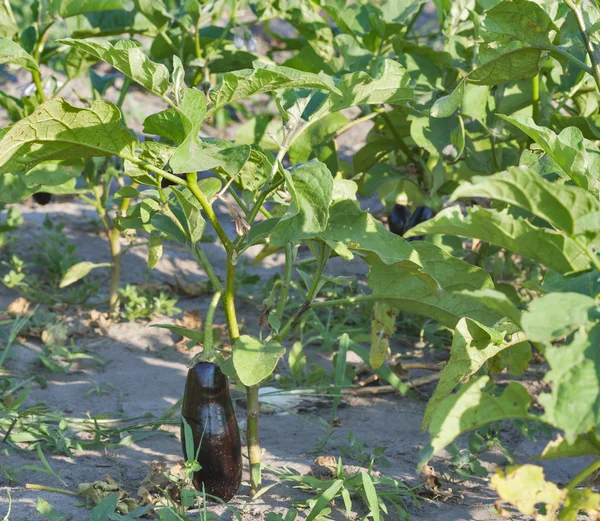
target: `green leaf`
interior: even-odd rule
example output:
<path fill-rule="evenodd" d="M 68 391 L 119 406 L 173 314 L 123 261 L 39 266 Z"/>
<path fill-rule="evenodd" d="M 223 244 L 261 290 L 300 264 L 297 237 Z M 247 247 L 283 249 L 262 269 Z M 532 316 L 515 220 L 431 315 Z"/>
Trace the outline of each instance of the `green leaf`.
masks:
<path fill-rule="evenodd" d="M 44 161 L 57 159 L 108 156 L 134 157 L 134 148 L 137 141 L 121 124 L 121 114 L 117 107 L 104 101 L 95 101 L 90 108 L 78 108 L 71 105 L 61 98 L 54 98 L 41 105 L 29 116 L 13 125 L 0 141 L 0 174 L 27 170 Z"/>
<path fill-rule="evenodd" d="M 254 69 L 246 69 L 224 74 L 218 86 L 211 92 L 210 97 L 213 103 L 210 112 L 235 101 L 265 92 L 270 92 L 283 88 L 313 88 L 341 94 L 339 90 L 334 86 L 332 79 L 325 76 L 300 71 L 287 67 L 272 65 L 264 65 L 257 63 Z"/>
<path fill-rule="evenodd" d="M 201 208 L 189 190 L 186 188 L 173 187 L 173 191 L 183 212 L 183 219 L 179 219 L 187 233 L 189 241 L 193 244 L 201 240 L 206 224 L 206 222 L 202 216 L 201 212 Z"/>
<path fill-rule="evenodd" d="M 256 385 L 272 374 L 279 360 L 285 353 L 285 348 L 275 341 L 265 342 L 248 335 L 243 335 L 238 338 L 233 347 L 233 363 L 237 374 L 241 382 L 246 386 Z"/>
<path fill-rule="evenodd" d="M 362 253 L 374 253 L 384 264 L 393 264 L 401 261 L 405 261 L 413 265 L 416 270 L 421 264 L 419 259 L 410 243 L 386 229 L 384 225 L 368 212 L 363 212 L 355 200 L 343 199 L 332 204 L 329 211 L 330 215 L 326 230 L 319 236 L 324 240 L 342 243 L 350 249 Z"/>
<path fill-rule="evenodd" d="M 505 317 L 512 321 L 515 325 L 520 327 L 521 321 L 521 312 L 508 297 L 505 293 L 492 289 L 473 290 L 475 291 L 464 290 L 456 293 L 475 300 L 480 303 L 479 304 L 487 307 L 495 311 L 501 316 Z"/>
<path fill-rule="evenodd" d="M 599 176 L 596 164 L 598 153 L 592 154 L 586 152 L 583 134 L 577 127 L 567 127 L 558 135 L 548 128 L 536 125 L 531 117 L 523 115 L 505 116 L 500 114 L 499 116 L 518 128 L 530 137 L 559 165 L 562 170 L 580 186 L 587 189 L 590 184 L 598 183 Z"/>
<path fill-rule="evenodd" d="M 362 71 L 347 74 L 342 77 L 337 85 L 341 95 L 334 93 L 330 94 L 329 109 L 332 113 L 346 108 L 363 104 L 402 104 L 414 99 L 414 90 L 408 86 L 410 78 L 405 68 L 396 61 L 386 59 L 378 66 L 373 77 Z"/>
<path fill-rule="evenodd" d="M 367 472 L 361 472 L 362 482 L 365 495 L 367 500 L 367 504 L 371 515 L 374 521 L 380 521 L 379 504 L 377 493 L 371 478 Z"/>
<path fill-rule="evenodd" d="M 325 509 L 342 488 L 345 483 L 341 480 L 334 480 L 331 486 L 320 495 L 317 500 L 314 506 L 311 510 L 306 519 L 306 521 L 311 521 L 315 520 L 320 513 Z"/>
<path fill-rule="evenodd" d="M 7 64 L 18 65 L 32 71 L 39 71 L 38 65 L 34 58 L 19 45 L 11 40 L 0 36 L 0 64 Z"/>
<path fill-rule="evenodd" d="M 139 195 L 139 191 L 135 188 L 131 186 L 127 185 L 122 187 L 115 193 L 113 197 L 116 199 L 123 198 L 125 199 L 138 197 Z"/>
<path fill-rule="evenodd" d="M 568 458 L 572 457 L 593 456 L 599 457 L 600 453 L 598 449 L 590 440 L 586 435 L 579 436 L 574 440 L 570 442 L 566 440 L 561 435 L 557 435 L 556 439 L 549 442 L 540 455 L 536 459 L 546 460 Z"/>
<path fill-rule="evenodd" d="M 535 419 L 527 413 L 532 399 L 526 390 L 520 383 L 510 382 L 500 396 L 492 396 L 483 390 L 493 382 L 487 375 L 473 380 L 461 387 L 457 393 L 449 396 L 438 406 L 431 419 L 429 430 L 431 437 L 429 445 L 424 449 L 421 464 L 430 459 L 434 453 L 443 449 L 451 443 L 463 433 L 473 430 L 493 422 L 509 419 Z"/>
<path fill-rule="evenodd" d="M 464 197 L 488 197 L 520 207 L 545 220 L 568 235 L 589 244 L 596 242 L 600 236 L 600 202 L 587 192 L 579 187 L 553 184 L 543 179 L 530 169 L 525 167 L 511 167 L 506 171 L 489 176 L 474 176 L 469 183 L 463 183 L 454 192 L 451 199 L 455 200 Z"/>
<path fill-rule="evenodd" d="M 116 511 L 118 501 L 118 497 L 116 493 L 107 496 L 95 506 L 91 512 L 90 516 L 89 521 L 108 521 L 110 515 Z"/>
<path fill-rule="evenodd" d="M 440 375 L 440 380 L 425 410 L 422 426 L 425 430 L 436 410 L 446 398 L 464 378 L 474 375 L 487 361 L 509 346 L 504 340 L 502 331 L 487 327 L 469 318 L 462 318 L 456 326 L 451 349 L 450 358 Z"/>
<path fill-rule="evenodd" d="M 150 238 L 148 248 L 148 254 L 147 267 L 152 270 L 156 265 L 162 256 L 163 252 L 163 248 L 162 241 L 157 235 L 151 235 Z"/>
<path fill-rule="evenodd" d="M 490 34 L 483 37 L 492 36 L 506 42 L 510 37 L 514 40 L 525 42 L 533 46 L 545 47 L 551 46 L 550 33 L 559 31 L 547 13 L 536 3 L 528 0 L 505 0 L 486 12 L 483 28 Z"/>
<path fill-rule="evenodd" d="M 68 286 L 82 279 L 88 275 L 93 269 L 101 267 L 109 267 L 111 264 L 103 263 L 99 263 L 99 264 L 86 261 L 83 261 L 72 266 L 67 270 L 60 281 L 59 288 L 63 288 Z"/>
<path fill-rule="evenodd" d="M 581 328 L 585 328 L 590 326 L 600 319 L 600 309 L 593 298 L 577 293 L 566 293 L 550 293 L 532 301 L 527 311 L 523 313 L 522 320 L 523 330 L 532 341 L 545 343 L 555 339 L 562 338 Z"/>
<path fill-rule="evenodd" d="M 468 209 L 465 216 L 459 206 L 453 206 L 442 210 L 432 219 L 421 223 L 407 232 L 404 237 L 437 234 L 445 234 L 471 238 L 477 238 L 530 258 L 560 273 L 568 273 L 588 270 L 590 262 L 584 249 L 571 239 L 550 228 L 538 228 L 522 217 L 513 217 L 506 209 L 501 211 L 475 206 Z"/>
<path fill-rule="evenodd" d="M 545 506 L 545 510 L 554 518 L 554 514 L 561 504 L 567 492 L 558 488 L 554 483 L 545 480 L 544 468 L 530 464 L 508 467 L 505 472 L 499 468 L 491 479 L 490 484 L 504 501 L 510 502 L 521 512 L 526 515 L 531 516 L 538 513 L 537 505 L 541 504 Z"/>
<path fill-rule="evenodd" d="M 461 105 L 466 85 L 465 80 L 461 80 L 453 91 L 453 92 L 436 100 L 430 110 L 430 115 L 435 118 L 443 118 L 451 116 L 459 107 Z"/>
<path fill-rule="evenodd" d="M 291 196 L 291 202 L 286 212 L 274 229 L 271 236 L 271 246 L 282 246 L 288 242 L 319 234 L 326 229 L 329 218 L 329 206 L 331 202 L 333 187 L 333 178 L 330 172 L 324 164 L 315 160 L 299 165 L 285 173 L 287 188 Z"/>
<path fill-rule="evenodd" d="M 589 489 L 577 489 L 569 490 L 566 499 L 564 500 L 563 507 L 560 512 L 559 517 L 560 521 L 577 521 L 580 517 L 581 511 L 586 512 L 587 516 L 585 517 L 594 517 L 600 509 L 600 494 L 588 488 Z"/>
<path fill-rule="evenodd" d="M 19 27 L 12 11 L 10 3 L 8 1 L 4 1 L 0 3 L 0 36 L 10 39 L 19 32 Z"/>
<path fill-rule="evenodd" d="M 193 161 L 193 156 L 198 133 L 203 122 L 207 107 L 205 94 L 197 89 L 184 88 L 183 91 L 183 99 L 180 104 L 179 109 L 183 117 L 183 129 L 185 138 L 179 147 L 176 149 L 171 158 L 171 163 L 175 171 L 180 172 Z M 195 168 L 188 168 L 187 171 L 197 170 Z"/>
<path fill-rule="evenodd" d="M 568 344 L 559 347 L 545 346 L 544 355 L 551 369 L 546 375 L 545 381 L 551 382 L 552 392 L 539 395 L 539 402 L 544 409 L 543 420 L 555 427 L 564 431 L 566 440 L 572 444 L 577 435 L 586 433 L 591 429 L 597 429 L 600 424 L 600 370 L 599 366 L 600 332 L 600 325 L 596 325 L 589 333 L 582 329 L 578 330 Z M 565 306 L 562 311 L 568 311 Z"/>
<path fill-rule="evenodd" d="M 389 340 L 395 330 L 396 319 L 398 312 L 394 307 L 383 303 L 375 302 L 373 308 L 371 319 L 371 340 L 370 363 L 375 370 L 384 364 L 389 349 Z"/>
<path fill-rule="evenodd" d="M 522 80 L 531 78 L 538 74 L 546 56 L 545 52 L 539 49 L 530 47 L 519 49 L 504 53 L 492 48 L 486 48 L 483 44 L 480 48 L 480 58 L 483 64 L 468 75 L 468 81 L 478 85 L 497 85 L 502 83 Z"/>
<path fill-rule="evenodd" d="M 47 501 L 38 496 L 36 504 L 36 511 L 47 521 L 64 521 L 70 517 L 62 514 L 61 514 L 54 509 Z"/>
<path fill-rule="evenodd" d="M 204 332 L 200 330 L 194 330 L 170 324 L 151 324 L 150 328 L 151 327 L 155 327 L 167 329 L 186 338 L 190 339 L 199 344 L 203 346 L 204 340 Z"/>
<path fill-rule="evenodd" d="M 421 241 L 411 243 L 422 265 L 423 272 L 433 278 L 440 287 L 436 288 L 426 281 L 414 276 L 414 271 L 400 263 L 388 265 L 371 255 L 366 258 L 371 267 L 368 282 L 374 297 L 391 305 L 402 311 L 427 316 L 435 319 L 444 325 L 453 328 L 462 317 L 468 316 L 487 326 L 493 325 L 501 317 L 495 312 L 483 307 L 472 299 L 459 295 L 461 290 L 493 289 L 493 283 L 488 274 L 483 270 L 453 257 L 430 243 Z"/>
<path fill-rule="evenodd" d="M 166 99 L 167 94 L 171 94 L 172 86 L 169 80 L 169 71 L 165 65 L 153 62 L 148 57 L 139 47 L 136 43 L 130 40 L 120 40 L 114 46 L 106 40 L 78 40 L 68 38 L 57 40 L 57 43 L 72 46 L 105 61 L 137 83 L 144 87 L 151 92 Z"/>
<path fill-rule="evenodd" d="M 52 4 L 51 11 L 65 18 L 77 15 L 99 11 L 120 10 L 125 9 L 121 0 L 54 0 L 50 3 Z"/>

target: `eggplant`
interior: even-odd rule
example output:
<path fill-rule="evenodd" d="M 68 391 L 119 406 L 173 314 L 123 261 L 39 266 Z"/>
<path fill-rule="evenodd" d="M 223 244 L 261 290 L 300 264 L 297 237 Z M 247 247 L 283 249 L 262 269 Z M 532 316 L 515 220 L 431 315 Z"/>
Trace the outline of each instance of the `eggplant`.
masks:
<path fill-rule="evenodd" d="M 408 219 L 410 215 L 410 211 L 408 207 L 400 204 L 396 204 L 394 208 L 388 217 L 388 226 L 390 231 L 395 234 L 401 236 L 405 233 Z"/>
<path fill-rule="evenodd" d="M 42 192 L 37 192 L 39 193 L 34 193 L 32 196 L 35 202 L 39 204 L 40 205 L 45 205 L 49 203 L 52 197 L 50 193 Z"/>
<path fill-rule="evenodd" d="M 234 408 L 230 397 L 228 379 L 216 364 L 208 362 L 198 362 L 188 372 L 182 406 L 182 415 L 190 426 L 193 434 L 194 454 L 186 454 L 183 420 L 181 427 L 181 434 L 183 453 L 186 460 L 196 459 L 202 468 L 193 474 L 193 486 L 200 491 L 204 488 L 206 493 L 226 501 L 233 498 L 240 486 L 242 477 L 242 459 L 240 435 Z"/>
<path fill-rule="evenodd" d="M 435 214 L 434 210 L 426 206 L 419 206 L 410 217 L 406 227 L 405 232 L 411 229 L 421 223 L 433 218 Z M 414 237 L 410 237 L 405 240 L 409 241 L 420 240 L 424 240 L 425 236 L 416 236 Z"/>

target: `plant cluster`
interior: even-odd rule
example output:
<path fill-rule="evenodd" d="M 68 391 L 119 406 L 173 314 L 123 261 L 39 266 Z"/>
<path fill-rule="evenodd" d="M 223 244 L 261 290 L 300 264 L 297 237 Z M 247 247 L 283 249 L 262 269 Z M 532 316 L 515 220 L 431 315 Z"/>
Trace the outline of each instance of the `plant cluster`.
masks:
<path fill-rule="evenodd" d="M 30 72 L 33 85 L 19 99 L 0 92 L 0 101 L 12 122 L 0 132 L 0 200 L 15 203 L 36 192 L 76 193 L 96 208 L 112 246 L 111 315 L 118 316 L 120 233 L 148 236 L 148 267 L 158 264 L 165 240 L 177 242 L 196 257 L 214 291 L 203 331 L 179 331 L 205 346 L 199 360 L 214 362 L 247 388 L 247 439 L 252 495 L 261 488 L 261 468 L 258 423 L 258 389 L 286 352 L 286 341 L 309 311 L 372 303 L 370 365 L 382 371 L 399 312 L 422 315 L 453 331 L 452 352 L 423 418 L 431 440 L 422 455 L 423 464 L 464 433 L 503 420 L 540 422 L 561 432 L 542 452 L 541 459 L 586 456 L 595 457 L 564 489 L 545 479 L 541 465 L 512 466 L 490 479 L 500 497 L 536 519 L 574 520 L 579 511 L 600 511 L 600 495 L 582 483 L 600 467 L 598 399 L 600 200 L 598 125 L 600 66 L 596 30 L 600 9 L 589 1 L 469 0 L 435 2 L 437 18 L 424 23 L 425 1 L 268 0 L 135 2 L 131 12 L 118 0 L 67 1 L 0 6 L 0 61 Z M 269 288 L 260 336 L 239 330 L 237 264 L 249 248 L 262 244 L 263 257 L 280 250 L 285 258 L 284 275 Z M 397 203 L 431 208 L 438 214 L 404 233 L 406 237 L 429 237 L 410 242 L 388 231 L 371 213 L 362 210 L 357 197 L 377 195 L 390 210 Z M 327 299 L 325 269 L 331 257 L 359 258 L 368 265 L 367 290 Z M 498 386 L 492 376 L 502 371 L 523 375 L 535 350 L 547 361 L 549 390 L 534 399 L 518 380 Z M 155 96 L 161 109 L 145 118 L 141 133 L 130 129 L 121 109 L 133 83 Z M 352 481 L 334 480 L 313 507 L 322 509 L 347 486 L 363 488 L 373 519 L 380 518 L 375 486 L 367 473 Z M 349 166 L 337 144 L 340 134 L 368 121 L 373 125 Z M 210 225 L 224 250 L 225 277 L 210 262 L 201 239 Z M 204 125 L 221 128 L 233 115 L 245 120 L 234 141 L 198 136 Z M 213 344 L 212 323 L 217 307 L 225 313 L 232 355 Z M 91 96 L 71 102 L 62 97 L 66 84 L 85 74 L 91 79 Z M 365 349 L 342 335 L 338 357 Z M 260 54 L 254 29 L 261 28 L 270 45 Z M 292 37 L 277 33 L 276 18 L 292 24 Z M 116 104 L 106 100 L 108 85 L 119 86 Z M 301 289 L 301 303 L 289 300 L 292 284 Z M 102 76 L 96 63 L 105 62 L 115 71 Z M 241 21 L 240 9 L 251 7 L 250 21 Z M 335 384 L 344 384 L 342 363 Z M 302 362 L 293 376 L 304 377 Z M 302 345 L 292 351 L 300 361 Z M 233 219 L 236 233 L 226 231 Z"/>

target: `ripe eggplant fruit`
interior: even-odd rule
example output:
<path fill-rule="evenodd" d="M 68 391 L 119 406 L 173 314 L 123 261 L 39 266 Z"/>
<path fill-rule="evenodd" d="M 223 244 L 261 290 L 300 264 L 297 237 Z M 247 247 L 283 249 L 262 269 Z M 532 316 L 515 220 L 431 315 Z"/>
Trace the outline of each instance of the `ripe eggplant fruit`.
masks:
<path fill-rule="evenodd" d="M 186 454 L 183 421 L 181 427 L 181 434 L 183 453 L 186 460 L 196 459 L 202 468 L 194 473 L 193 482 L 195 488 L 201 491 L 203 487 L 206 493 L 226 501 L 233 498 L 240 486 L 242 477 L 242 459 L 240 434 L 234 409 L 229 392 L 228 379 L 217 365 L 209 362 L 199 362 L 188 371 L 182 407 L 182 415 L 191 427 L 193 435 L 194 454 Z"/>
<path fill-rule="evenodd" d="M 410 211 L 408 207 L 400 204 L 396 204 L 388 217 L 388 226 L 390 231 L 395 234 L 401 236 L 405 233 L 408 220 L 410 216 Z"/>
<path fill-rule="evenodd" d="M 431 208 L 424 206 L 419 206 L 410 217 L 406 227 L 405 232 L 411 229 L 419 224 L 432 218 L 435 216 L 435 212 Z M 420 240 L 424 240 L 425 236 L 416 236 L 414 237 L 410 237 L 405 240 L 409 241 Z"/>
<path fill-rule="evenodd" d="M 45 205 L 49 203 L 52 197 L 50 193 L 42 192 L 37 192 L 39 193 L 34 193 L 32 196 L 35 202 L 40 205 Z"/>

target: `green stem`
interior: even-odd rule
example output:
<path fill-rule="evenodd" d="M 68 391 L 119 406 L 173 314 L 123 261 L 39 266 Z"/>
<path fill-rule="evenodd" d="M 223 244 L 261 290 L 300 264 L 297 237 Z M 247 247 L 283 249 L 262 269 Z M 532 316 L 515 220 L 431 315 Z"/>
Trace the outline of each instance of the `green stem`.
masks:
<path fill-rule="evenodd" d="M 50 492 L 58 493 L 77 497 L 78 495 L 77 493 L 69 490 L 35 484 L 31 484 L 27 483 L 25 486 L 26 489 L 31 490 Z"/>
<path fill-rule="evenodd" d="M 194 249 L 197 259 L 199 263 L 204 270 L 215 291 L 222 292 L 223 286 L 208 258 L 205 253 L 200 246 L 196 245 Z"/>
<path fill-rule="evenodd" d="M 228 237 L 205 194 L 200 189 L 197 183 L 196 173 L 187 173 L 187 185 L 191 192 L 201 205 L 208 219 L 211 223 L 222 243 L 229 256 L 233 250 L 233 244 Z"/>
<path fill-rule="evenodd" d="M 223 301 L 232 347 L 240 336 L 238 321 L 237 323 L 235 304 L 235 280 L 236 266 L 228 257 L 227 262 L 225 292 L 223 296 Z"/>
<path fill-rule="evenodd" d="M 540 121 L 540 78 L 538 73 L 531 79 L 532 93 L 532 114 L 534 122 L 539 125 Z"/>
<path fill-rule="evenodd" d="M 45 42 L 45 38 L 49 29 L 52 26 L 53 22 L 50 22 L 42 31 L 38 39 L 34 48 L 32 56 L 37 64 L 40 65 L 39 59 Z M 43 92 L 43 87 L 41 81 L 41 75 L 39 70 L 32 70 L 31 72 L 33 81 L 36 87 L 37 96 L 40 103 L 43 103 L 45 100 L 45 96 Z"/>
<path fill-rule="evenodd" d="M 277 317 L 281 322 L 287 301 L 292 276 L 293 266 L 293 252 L 291 243 L 287 243 L 284 248 L 285 254 L 285 262 L 284 279 L 282 283 L 281 291 L 278 303 L 276 314 Z"/>
<path fill-rule="evenodd" d="M 213 296 L 210 304 L 206 314 L 204 328 L 204 346 L 203 353 L 208 355 L 212 354 L 213 348 L 213 341 L 212 328 L 215 311 L 218 305 L 221 298 L 221 291 L 217 291 Z"/>
<path fill-rule="evenodd" d="M 404 37 L 406 37 L 413 27 L 420 16 L 425 6 L 425 3 L 422 3 L 417 12 L 406 27 L 406 30 L 404 34 Z"/>
<path fill-rule="evenodd" d="M 570 492 L 572 491 L 581 483 L 588 477 L 600 468 L 600 458 L 590 464 L 575 476 L 569 483 L 566 487 L 566 490 Z"/>
<path fill-rule="evenodd" d="M 120 233 L 117 228 L 112 228 L 109 233 L 109 242 L 111 258 L 110 283 L 109 288 L 109 318 L 116 321 L 119 317 L 120 305 L 120 297 L 119 293 L 121 274 L 121 254 Z"/>
<path fill-rule="evenodd" d="M 336 131 L 331 139 L 333 140 L 337 139 L 339 136 L 352 128 L 364 122 L 374 118 L 378 116 L 380 112 L 372 112 L 365 115 L 348 122 L 348 123 Z"/>
<path fill-rule="evenodd" d="M 594 47 L 588 35 L 585 20 L 582 12 L 573 0 L 564 0 L 565 3 L 573 13 L 580 31 L 586 50 L 592 64 L 592 68 L 591 72 L 598 88 L 600 91 L 600 64 L 597 58 Z"/>
<path fill-rule="evenodd" d="M 125 76 L 123 82 L 123 83 L 116 106 L 121 110 L 123 103 L 132 83 L 132 80 L 127 76 Z"/>
<path fill-rule="evenodd" d="M 261 455 L 259 439 L 259 385 L 246 387 L 247 401 L 247 437 L 248 454 L 250 466 L 250 497 L 254 496 L 260 488 L 261 482 Z"/>

